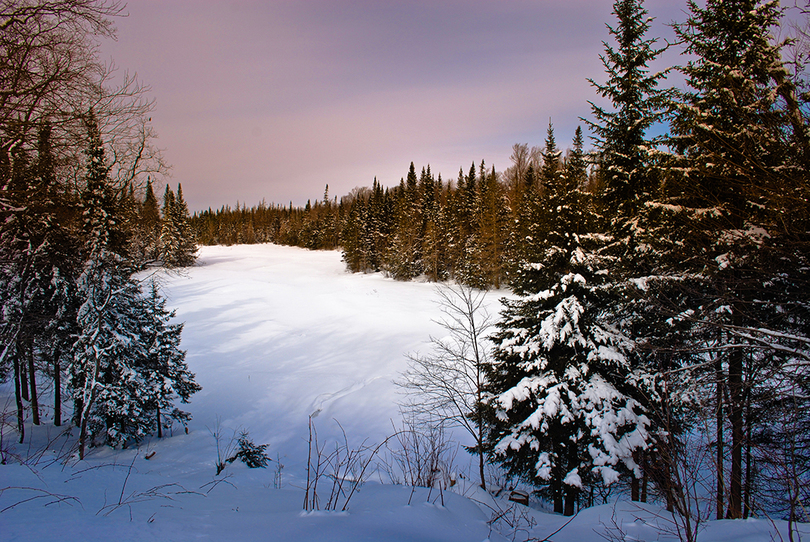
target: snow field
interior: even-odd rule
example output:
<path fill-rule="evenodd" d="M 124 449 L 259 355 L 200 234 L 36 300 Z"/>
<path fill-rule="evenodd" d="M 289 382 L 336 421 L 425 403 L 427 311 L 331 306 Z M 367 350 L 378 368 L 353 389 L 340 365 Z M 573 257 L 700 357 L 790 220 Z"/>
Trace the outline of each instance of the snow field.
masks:
<path fill-rule="evenodd" d="M 46 451 L 37 464 L 0 466 L 0 541 L 156 540 L 277 541 L 289 540 L 498 541 L 513 539 L 491 531 L 486 521 L 507 502 L 492 498 L 465 481 L 443 494 L 444 506 L 437 493 L 378 483 L 385 477 L 377 474 L 354 495 L 347 512 L 303 512 L 309 415 L 313 416 L 320 442 L 329 451 L 347 435 L 350 448 L 381 443 L 399 423 L 398 391 L 393 382 L 407 366 L 406 354 L 429 349 L 429 337 L 442 336 L 435 284 L 393 281 L 378 274 L 347 274 L 338 252 L 315 252 L 270 245 L 202 247 L 197 266 L 180 273 L 159 275 L 168 306 L 177 308 L 177 321 L 185 323 L 181 347 L 188 351 L 187 362 L 203 388 L 185 408 L 193 415 L 187 435 L 177 426 L 171 437 L 146 441 L 136 450 L 92 449 L 85 461 L 53 462 L 58 452 Z M 615 520 L 630 541 L 675 540 L 666 513 L 656 507 L 622 502 L 584 510 L 551 540 L 599 542 Z M 250 469 L 236 462 L 215 478 L 216 441 L 211 433 L 220 429 L 223 446 L 238 429 L 248 430 L 255 444 L 268 444 L 267 453 L 274 459 L 266 469 Z M 746 542 L 779 539 L 770 521 L 759 520 L 711 522 L 699 540 Z M 525 509 L 518 540 L 546 537 L 569 521 L 561 516 Z M 29 439 L 15 450 L 23 456 L 40 449 L 51 439 L 56 450 L 75 441 L 76 431 L 64 438 L 50 426 L 30 428 Z M 486 298 L 490 313 L 497 315 L 503 292 L 493 292 Z M 6 383 L 0 389 L 0 404 L 13 405 L 13 391 Z M 468 454 L 460 449 L 456 462 L 461 473 L 470 471 Z M 279 486 L 277 457 L 283 465 Z M 461 430 L 453 438 L 467 443 Z M 777 522 L 786 538 L 785 524 Z"/>

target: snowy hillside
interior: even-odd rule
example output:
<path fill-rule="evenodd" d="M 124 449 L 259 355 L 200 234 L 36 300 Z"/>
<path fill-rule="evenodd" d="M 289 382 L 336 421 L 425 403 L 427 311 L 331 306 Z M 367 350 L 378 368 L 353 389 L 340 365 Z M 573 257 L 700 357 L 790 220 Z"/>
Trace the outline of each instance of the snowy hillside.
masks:
<path fill-rule="evenodd" d="M 393 281 L 378 274 L 348 274 L 338 252 L 314 252 L 270 245 L 202 247 L 198 265 L 180 274 L 160 275 L 168 306 L 177 308 L 177 320 L 185 322 L 182 347 L 188 351 L 187 361 L 203 389 L 186 408 L 193 416 L 186 433 L 176 425 L 172 436 L 146 441 L 138 450 L 93 449 L 83 462 L 63 452 L 75 443 L 76 431 L 66 436 L 47 424 L 31 430 L 24 446 L 10 445 L 14 394 L 7 383 L 0 390 L 4 412 L 2 446 L 28 458 L 28 464 L 0 466 L 0 540 L 43 540 L 440 540 L 479 541 L 543 539 L 564 525 L 568 518 L 518 506 L 491 528 L 487 521 L 510 503 L 489 497 L 464 479 L 470 470 L 468 454 L 459 449 L 454 468 L 459 483 L 442 494 L 390 485 L 385 475 L 369 467 L 369 481 L 353 496 L 347 510 L 303 512 L 309 417 L 313 418 L 319 442 L 330 450 L 346 436 L 350 450 L 379 444 L 399 426 L 398 391 L 393 382 L 407 366 L 405 354 L 427 350 L 429 337 L 441 334 L 435 284 Z M 657 508 L 621 503 L 585 510 L 550 540 L 674 540 L 669 515 Z M 222 448 L 242 429 L 274 459 L 266 469 L 249 469 L 237 461 L 215 477 L 218 432 Z M 781 538 L 774 528 L 783 524 L 758 519 L 709 523 L 700 540 L 748 542 Z M 487 298 L 493 315 L 500 307 L 498 291 Z M 332 481 L 323 480 L 321 497 L 325 504 Z"/>

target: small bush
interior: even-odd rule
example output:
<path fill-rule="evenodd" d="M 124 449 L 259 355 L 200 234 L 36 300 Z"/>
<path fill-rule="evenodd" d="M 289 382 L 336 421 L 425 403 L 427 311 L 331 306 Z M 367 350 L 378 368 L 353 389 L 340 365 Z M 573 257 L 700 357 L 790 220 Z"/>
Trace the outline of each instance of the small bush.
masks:
<path fill-rule="evenodd" d="M 232 463 L 237 460 L 241 460 L 250 468 L 265 468 L 271 459 L 270 457 L 266 455 L 265 451 L 268 446 L 267 444 L 257 445 L 251 440 L 248 431 L 241 431 L 240 435 L 237 441 L 237 450 L 235 454 L 227 459 L 227 463 Z"/>

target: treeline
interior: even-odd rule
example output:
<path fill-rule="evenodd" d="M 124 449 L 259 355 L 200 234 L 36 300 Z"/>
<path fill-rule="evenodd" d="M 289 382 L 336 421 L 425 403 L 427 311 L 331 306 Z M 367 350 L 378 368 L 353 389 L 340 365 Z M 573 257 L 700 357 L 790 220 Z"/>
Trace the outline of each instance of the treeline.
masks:
<path fill-rule="evenodd" d="M 322 201 L 316 201 L 314 205 L 308 202 L 305 208 L 262 203 L 249 209 L 244 205 L 237 203 L 235 208 L 224 206 L 216 211 L 210 210 L 196 213 L 191 217 L 190 222 L 195 238 L 200 245 L 222 245 L 268 243 L 295 246 L 316 250 L 330 250 L 340 247 L 340 227 L 344 206 L 328 199 L 328 185 L 327 194 Z"/>
<path fill-rule="evenodd" d="M 85 0 L 56 0 L 33 3 L 21 0 L 0 5 L 0 79 L 4 86 L 0 101 L 0 382 L 13 382 L 16 415 L 4 412 L 3 426 L 15 418 L 21 444 L 25 437 L 26 423 L 62 425 L 66 418 L 77 431 L 79 457 L 93 444 L 130 445 L 177 422 L 185 423 L 190 415 L 175 407 L 175 401 L 186 402 L 199 388 L 185 362 L 185 352 L 179 348 L 182 325 L 172 323 L 173 312 L 167 309 L 157 281 L 137 274 L 149 266 L 183 267 L 194 263 L 196 249 L 180 185 L 176 193 L 167 187 L 161 211 L 150 180 L 166 170 L 159 152 L 153 147 L 148 115 L 151 105 L 136 82 L 127 78 L 117 89 L 109 86 L 109 71 L 98 61 L 96 39 L 113 37 L 111 18 L 121 15 L 119 5 Z M 6 446 L 0 446 L 0 463 L 13 459 Z M 73 407 L 69 416 L 63 414 L 64 402 Z"/>
<path fill-rule="evenodd" d="M 323 198 L 302 208 L 262 204 L 249 209 L 245 206 L 195 213 L 191 220 L 196 237 L 201 244 L 275 243 L 314 249 L 341 249 L 348 268 L 355 272 L 383 272 L 396 279 L 407 280 L 422 276 L 433 281 L 453 280 L 480 288 L 498 287 L 508 284 L 532 249 L 531 231 L 536 228 L 537 206 L 560 175 L 582 190 L 594 190 L 597 184 L 598 172 L 584 151 L 582 130 L 578 128 L 570 150 L 564 154 L 557 146 L 553 128 L 550 124 L 543 148 L 519 144 L 513 146 L 512 165 L 501 174 L 481 161 L 477 168 L 473 162 L 466 174 L 462 169 L 452 183 L 432 174 L 429 165 L 417 172 L 413 163 L 399 185 L 386 189 L 375 179 L 371 187 L 359 187 L 339 200 L 330 200 L 327 187 Z"/>

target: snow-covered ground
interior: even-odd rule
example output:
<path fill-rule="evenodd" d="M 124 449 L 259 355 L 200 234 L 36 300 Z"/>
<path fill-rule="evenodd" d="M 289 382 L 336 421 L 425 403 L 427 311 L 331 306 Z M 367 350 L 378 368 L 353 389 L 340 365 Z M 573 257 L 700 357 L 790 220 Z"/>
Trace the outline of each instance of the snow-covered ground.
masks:
<path fill-rule="evenodd" d="M 338 252 L 315 252 L 269 245 L 202 248 L 197 266 L 179 274 L 159 276 L 170 307 L 176 307 L 178 320 L 185 322 L 182 347 L 188 351 L 187 362 L 203 388 L 185 408 L 193 414 L 187 435 L 178 427 L 170 437 L 145 441 L 138 450 L 93 449 L 84 461 L 63 459 L 76 438 L 46 425 L 31 429 L 25 445 L 11 448 L 30 459 L 27 465 L 0 466 L 0 540 L 218 540 L 307 540 L 466 541 L 543 539 L 564 525 L 569 518 L 517 506 L 491 529 L 488 523 L 496 510 L 505 510 L 509 502 L 488 496 L 463 479 L 470 470 L 468 456 L 461 450 L 455 460 L 460 483 L 442 494 L 382 483 L 386 476 L 374 473 L 352 498 L 346 511 L 303 512 L 309 419 L 312 415 L 319 441 L 330 450 L 347 435 L 349 449 L 381 443 L 400 423 L 395 380 L 407 365 L 406 353 L 426 352 L 430 335 L 442 335 L 435 284 L 393 281 L 378 274 L 347 274 Z M 585 510 L 549 540 L 595 541 L 612 540 L 673 540 L 671 517 L 656 507 L 621 502 Z M 266 469 L 250 469 L 237 462 L 215 477 L 216 443 L 213 433 L 220 432 L 223 447 L 239 430 L 247 430 L 255 444 L 268 444 L 267 453 L 274 459 Z M 746 542 L 787 539 L 785 523 L 756 520 L 709 522 L 699 540 Z M 4 406 L 2 445 L 9 447 L 13 392 L 7 384 L 0 387 L 0 405 Z M 488 307 L 494 315 L 500 308 L 498 292 L 489 294 Z M 326 502 L 331 481 L 321 482 L 321 502 Z"/>

